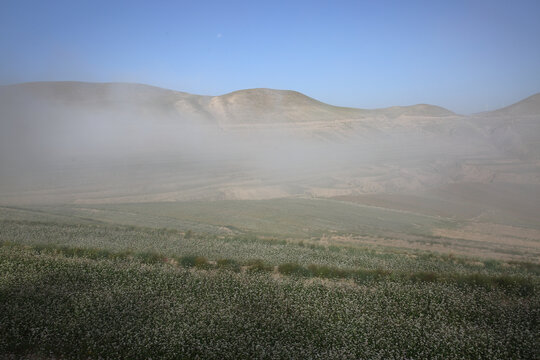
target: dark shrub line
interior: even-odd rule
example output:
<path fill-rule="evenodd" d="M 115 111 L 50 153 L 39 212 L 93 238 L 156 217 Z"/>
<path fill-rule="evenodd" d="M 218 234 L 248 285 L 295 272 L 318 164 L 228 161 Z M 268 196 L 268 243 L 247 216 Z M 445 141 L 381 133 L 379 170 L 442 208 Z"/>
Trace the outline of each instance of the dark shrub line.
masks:
<path fill-rule="evenodd" d="M 24 245 L 3 241 L 0 246 L 30 249 L 40 254 L 50 254 L 71 257 L 86 258 L 94 260 L 104 259 L 119 260 L 135 259 L 145 264 L 155 264 L 162 263 L 177 264 L 186 268 L 211 269 L 220 269 L 239 272 L 243 269 L 248 272 L 260 273 L 276 271 L 284 276 L 307 277 L 313 277 L 331 279 L 351 279 L 358 283 L 363 283 L 371 281 L 379 281 L 387 279 L 425 283 L 436 282 L 450 282 L 462 286 L 482 287 L 489 289 L 499 288 L 514 291 L 525 296 L 534 294 L 536 290 L 536 285 L 534 280 L 525 277 L 505 275 L 496 276 L 476 273 L 470 274 L 452 274 L 429 272 L 393 272 L 381 269 L 370 270 L 366 269 L 346 269 L 324 265 L 311 264 L 306 266 L 296 263 L 287 263 L 281 264 L 276 268 L 260 259 L 256 259 L 242 262 L 230 259 L 220 259 L 215 262 L 210 262 L 205 257 L 192 255 L 167 257 L 158 253 L 150 252 L 117 251 L 91 248 L 79 248 L 66 246 L 37 244 L 33 245 Z"/>
<path fill-rule="evenodd" d="M 131 231 L 144 232 L 151 236 L 157 235 L 162 236 L 173 236 L 179 240 L 198 239 L 221 239 L 219 241 L 249 243 L 256 243 L 273 246 L 294 246 L 319 251 L 326 251 L 351 255 L 360 254 L 364 255 L 369 254 L 383 256 L 375 250 L 363 247 L 341 245 L 325 245 L 317 244 L 311 241 L 306 242 L 302 240 L 298 241 L 291 239 L 277 239 L 273 237 L 262 237 L 252 233 L 229 235 L 221 235 L 196 233 L 191 230 L 182 231 L 177 229 L 167 228 L 155 228 L 131 225 L 126 225 L 103 223 L 64 223 L 22 220 L 12 220 L 2 219 L 0 224 L 10 224 L 66 227 L 75 229 L 80 228 L 85 228 L 118 231 Z M 450 262 L 456 264 L 470 265 L 472 261 L 476 262 L 487 269 L 500 270 L 505 264 L 525 271 L 533 275 L 540 275 L 540 264 L 520 261 L 507 261 L 503 264 L 500 260 L 486 259 L 479 259 L 459 257 L 449 254 L 423 253 L 416 254 L 419 260 L 440 261 Z M 113 257 L 111 258 L 123 257 L 121 250 L 120 255 L 116 253 L 111 255 L 86 253 L 78 256 L 85 256 L 91 258 Z M 138 255 L 143 258 L 142 261 L 152 263 L 160 262 L 159 254 Z M 134 255 L 128 252 L 123 255 L 129 257 Z M 336 274 L 328 277 L 341 277 Z M 67 255 L 70 250 L 64 250 Z M 418 280 L 419 275 L 413 279 Z"/>
<path fill-rule="evenodd" d="M 412 273 L 402 272 L 395 272 L 379 269 L 374 270 L 360 269 L 344 269 L 322 265 L 318 265 L 312 264 L 306 267 L 296 263 L 286 263 L 278 266 L 278 270 L 282 275 L 309 277 L 315 277 L 335 279 L 344 279 L 349 278 L 359 283 L 369 281 L 388 279 L 417 282 L 437 282 L 454 283 L 460 286 L 465 286 L 482 287 L 488 289 L 493 289 L 498 288 L 516 292 L 523 296 L 534 295 L 536 288 L 534 281 L 528 278 L 518 276 L 502 275 L 496 276 L 476 273 L 470 274 L 460 274 L 454 273 L 450 274 L 430 272 L 416 272 Z"/>

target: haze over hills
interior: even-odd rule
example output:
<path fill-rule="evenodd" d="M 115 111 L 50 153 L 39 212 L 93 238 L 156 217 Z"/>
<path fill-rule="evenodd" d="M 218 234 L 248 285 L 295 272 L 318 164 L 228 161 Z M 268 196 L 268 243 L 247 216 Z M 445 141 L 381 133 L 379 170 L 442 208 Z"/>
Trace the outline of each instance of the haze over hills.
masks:
<path fill-rule="evenodd" d="M 540 1 L 302 1 L 74 1 L 0 0 L 0 143 L 0 359 L 314 359 L 540 359 L 540 43 Z"/>
<path fill-rule="evenodd" d="M 54 82 L 24 83 L 0 88 L 0 203 L 110 203 L 110 202 L 179 201 L 197 199 L 269 199 L 282 197 L 350 197 L 351 201 L 402 207 L 403 199 L 411 197 L 411 211 L 426 211 L 417 199 L 425 199 L 437 207 L 431 211 L 447 214 L 449 203 L 470 204 L 467 198 L 459 197 L 480 183 L 485 190 L 482 198 L 474 200 L 483 214 L 489 209 L 491 217 L 513 217 L 535 225 L 536 219 L 530 215 L 532 211 L 540 212 L 536 201 L 540 193 L 540 94 L 534 95 L 506 108 L 466 117 L 434 105 L 395 106 L 383 109 L 359 109 L 328 105 L 293 90 L 245 89 L 220 96 L 201 96 L 141 84 Z M 508 208 L 508 199 L 497 195 L 509 191 L 524 200 L 524 210 Z M 388 200 L 388 196 L 401 196 L 398 202 Z M 454 205 L 450 213 L 458 213 Z"/>
<path fill-rule="evenodd" d="M 123 113 L 118 115 L 135 113 L 139 116 L 153 116 L 157 119 L 173 118 L 177 121 L 197 121 L 201 124 L 217 124 L 224 129 L 246 126 L 273 127 L 286 125 L 303 126 L 308 129 L 310 124 L 348 122 L 369 124 L 368 119 L 394 119 L 401 116 L 441 117 L 456 115 L 450 111 L 437 106 L 422 104 L 407 106 L 396 106 L 380 109 L 359 109 L 334 106 L 323 103 L 298 92 L 289 90 L 257 89 L 241 90 L 219 96 L 204 96 L 175 91 L 139 84 L 111 83 L 44 82 L 11 85 L 3 87 L 2 95 L 9 98 L 9 102 L 24 108 L 29 104 L 38 104 L 48 111 L 55 110 L 60 106 L 66 107 L 58 110 L 111 111 L 116 110 Z"/>

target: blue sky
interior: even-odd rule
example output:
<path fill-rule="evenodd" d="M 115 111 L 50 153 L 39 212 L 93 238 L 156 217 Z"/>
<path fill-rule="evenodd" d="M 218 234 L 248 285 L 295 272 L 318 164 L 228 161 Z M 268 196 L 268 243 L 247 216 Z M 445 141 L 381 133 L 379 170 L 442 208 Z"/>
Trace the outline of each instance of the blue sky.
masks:
<path fill-rule="evenodd" d="M 81 0 L 55 1 L 0 0 L 0 83 L 5 84 L 30 81 L 71 80 L 106 82 L 113 81 L 138 82 L 200 94 L 217 95 L 244 88 L 264 87 L 297 90 L 322 101 L 337 105 L 369 108 L 420 103 L 438 104 L 460 113 L 468 113 L 501 107 L 540 91 L 540 1 L 457 0 L 453 1 L 222 1 L 123 1 Z"/>

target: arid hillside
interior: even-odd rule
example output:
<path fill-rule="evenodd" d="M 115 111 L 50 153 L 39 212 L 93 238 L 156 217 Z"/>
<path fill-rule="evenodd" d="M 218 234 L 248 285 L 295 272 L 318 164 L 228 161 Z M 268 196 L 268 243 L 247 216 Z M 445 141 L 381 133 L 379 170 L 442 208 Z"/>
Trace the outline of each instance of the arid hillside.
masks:
<path fill-rule="evenodd" d="M 36 203 L 100 203 L 232 199 L 265 199 L 289 197 L 344 197 L 379 205 L 404 208 L 403 199 L 414 199 L 410 209 L 425 208 L 420 198 L 437 207 L 436 211 L 454 216 L 471 212 L 466 194 L 470 189 L 484 184 L 481 199 L 477 199 L 482 216 L 497 218 L 510 215 L 532 221 L 514 204 L 510 210 L 505 192 L 510 190 L 514 198 L 537 199 L 540 193 L 540 95 L 534 95 L 518 103 L 499 110 L 468 116 L 458 115 L 441 107 L 425 104 L 374 109 L 343 108 L 326 104 L 295 91 L 264 89 L 243 90 L 219 96 L 202 96 L 137 84 L 109 83 L 47 82 L 5 86 L 0 89 L 0 169 L 0 202 L 7 204 Z"/>

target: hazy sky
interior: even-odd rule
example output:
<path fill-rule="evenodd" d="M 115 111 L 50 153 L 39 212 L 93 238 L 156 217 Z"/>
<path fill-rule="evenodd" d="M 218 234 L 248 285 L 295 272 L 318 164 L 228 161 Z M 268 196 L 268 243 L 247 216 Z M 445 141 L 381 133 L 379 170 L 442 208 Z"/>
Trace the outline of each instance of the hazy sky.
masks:
<path fill-rule="evenodd" d="M 0 0 L 0 83 L 53 80 L 108 81 L 138 82 L 200 94 L 217 95 L 244 88 L 264 87 L 297 90 L 330 104 L 368 108 L 419 103 L 437 104 L 462 114 L 501 107 L 540 91 L 540 1 L 498 1 L 494 0 L 438 1 L 231 1 L 145 1 L 77 0 L 57 1 Z"/>

